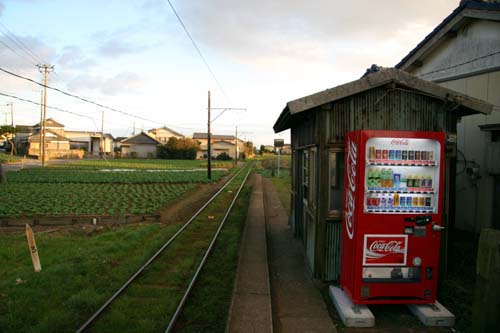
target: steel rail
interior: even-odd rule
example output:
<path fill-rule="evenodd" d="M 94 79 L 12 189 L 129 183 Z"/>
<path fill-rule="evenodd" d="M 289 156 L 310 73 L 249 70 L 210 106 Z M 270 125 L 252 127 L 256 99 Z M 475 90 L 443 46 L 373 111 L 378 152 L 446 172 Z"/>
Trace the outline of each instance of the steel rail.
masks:
<path fill-rule="evenodd" d="M 241 191 L 247 180 L 252 169 L 251 165 L 242 183 L 232 201 L 211 242 L 200 263 L 177 308 L 169 323 L 169 324 L 165 332 L 167 333 L 171 333 L 178 318 L 193 287 L 196 282 L 215 243 L 235 203 L 238 198 Z"/>
<path fill-rule="evenodd" d="M 242 168 L 232 177 L 228 180 L 224 186 L 217 191 L 186 223 L 151 257 L 145 263 L 101 306 L 76 332 L 80 333 L 87 329 L 102 313 L 135 279 L 167 248 L 195 219 L 228 185 L 240 174 L 243 169 Z"/>

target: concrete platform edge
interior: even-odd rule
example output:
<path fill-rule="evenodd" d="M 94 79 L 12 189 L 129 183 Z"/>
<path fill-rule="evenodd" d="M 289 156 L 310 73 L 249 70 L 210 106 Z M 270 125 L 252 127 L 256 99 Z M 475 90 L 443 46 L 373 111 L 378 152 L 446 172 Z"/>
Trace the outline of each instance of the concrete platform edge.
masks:
<path fill-rule="evenodd" d="M 437 300 L 435 304 L 409 304 L 407 305 L 410 311 L 426 326 L 452 327 L 455 323 L 455 316 L 446 308 L 439 302 Z"/>

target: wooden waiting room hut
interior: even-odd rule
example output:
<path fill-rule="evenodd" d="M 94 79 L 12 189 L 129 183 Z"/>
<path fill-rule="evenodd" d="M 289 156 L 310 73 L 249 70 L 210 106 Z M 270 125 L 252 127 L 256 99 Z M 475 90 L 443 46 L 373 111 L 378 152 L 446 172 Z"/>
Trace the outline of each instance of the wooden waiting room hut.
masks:
<path fill-rule="evenodd" d="M 287 103 L 273 127 L 276 133 L 291 129 L 292 159 L 292 186 L 290 220 L 295 236 L 303 240 L 306 260 L 314 277 L 326 281 L 337 280 L 339 275 L 341 230 L 343 213 L 344 137 L 345 133 L 356 130 L 444 131 L 447 137 L 443 203 L 444 211 L 443 222 L 445 226 L 451 227 L 453 223 L 455 182 L 456 134 L 457 123 L 462 117 L 475 114 L 490 114 L 492 105 L 445 88 L 396 69 L 384 68 L 374 72 L 365 74 L 361 79 L 301 98 Z M 448 233 L 444 232 L 442 236 L 442 262 L 446 263 L 446 253 Z"/>

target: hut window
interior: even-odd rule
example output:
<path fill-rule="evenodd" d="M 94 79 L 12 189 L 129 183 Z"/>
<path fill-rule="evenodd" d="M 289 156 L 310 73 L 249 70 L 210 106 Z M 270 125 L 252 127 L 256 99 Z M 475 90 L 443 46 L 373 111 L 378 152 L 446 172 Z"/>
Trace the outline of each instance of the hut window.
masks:
<path fill-rule="evenodd" d="M 316 207 L 316 153 L 316 148 L 311 148 L 309 152 L 309 193 L 308 202 L 312 207 Z"/>
<path fill-rule="evenodd" d="M 330 150 L 329 153 L 329 215 L 334 216 L 341 216 L 342 207 L 343 201 L 343 185 L 344 163 L 344 154 L 343 150 L 340 149 L 336 150 Z"/>
<path fill-rule="evenodd" d="M 303 198 L 307 200 L 309 197 L 309 152 L 306 150 L 304 150 L 303 155 L 303 160 L 302 167 L 303 171 L 302 173 L 303 177 L 302 181 L 303 189 Z"/>

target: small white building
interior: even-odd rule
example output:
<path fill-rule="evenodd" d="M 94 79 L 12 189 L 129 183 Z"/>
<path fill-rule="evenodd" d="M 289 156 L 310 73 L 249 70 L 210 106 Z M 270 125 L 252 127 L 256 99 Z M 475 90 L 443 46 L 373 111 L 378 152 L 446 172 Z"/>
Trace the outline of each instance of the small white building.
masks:
<path fill-rule="evenodd" d="M 152 129 L 148 131 L 148 135 L 154 138 L 162 144 L 166 144 L 171 137 L 174 137 L 178 139 L 183 138 L 184 138 L 184 135 L 169 128 L 165 126 L 161 127 Z"/>
<path fill-rule="evenodd" d="M 212 152 L 212 157 L 216 157 L 223 153 L 227 153 L 234 160 L 236 156 L 240 156 L 245 150 L 245 141 L 242 140 L 232 135 L 227 135 L 211 134 Z M 197 159 L 203 158 L 207 158 L 208 154 L 208 144 L 207 133 L 194 133 L 192 138 L 200 143 L 200 150 L 197 154 Z"/>
<path fill-rule="evenodd" d="M 157 152 L 158 146 L 162 144 L 157 140 L 146 133 L 142 132 L 132 136 L 125 139 L 121 141 L 121 156 L 124 158 L 157 158 Z"/>

